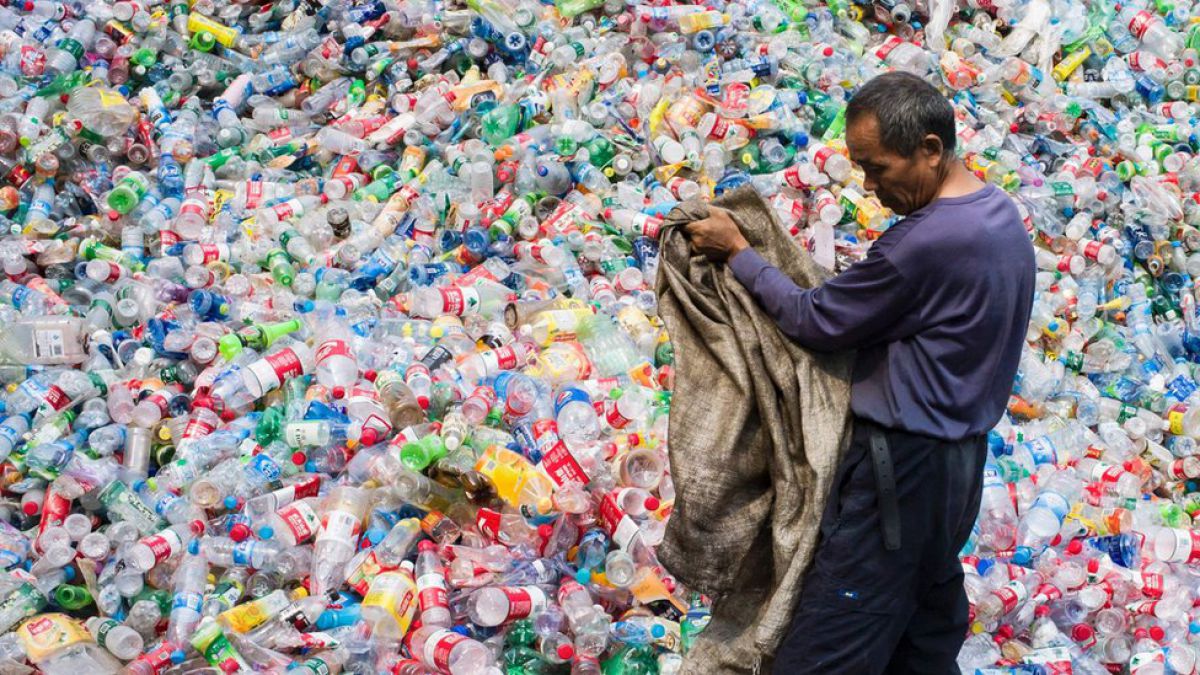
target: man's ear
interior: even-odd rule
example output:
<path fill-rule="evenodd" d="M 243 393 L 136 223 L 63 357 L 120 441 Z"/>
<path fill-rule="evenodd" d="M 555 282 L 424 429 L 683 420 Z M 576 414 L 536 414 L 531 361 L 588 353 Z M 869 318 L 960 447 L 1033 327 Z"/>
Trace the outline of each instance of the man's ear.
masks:
<path fill-rule="evenodd" d="M 927 162 L 936 167 L 941 163 L 943 155 L 943 144 L 941 139 L 935 134 L 927 134 L 922 140 L 919 149 L 925 156 Z"/>

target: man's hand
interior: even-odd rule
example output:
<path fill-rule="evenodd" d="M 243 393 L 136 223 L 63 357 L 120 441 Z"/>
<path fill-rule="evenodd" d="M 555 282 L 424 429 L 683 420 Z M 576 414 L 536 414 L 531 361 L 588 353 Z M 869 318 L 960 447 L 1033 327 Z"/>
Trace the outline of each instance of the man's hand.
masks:
<path fill-rule="evenodd" d="M 727 210 L 709 206 L 709 217 L 686 224 L 685 230 L 689 237 L 693 249 L 714 261 L 723 262 L 741 250 L 750 247 Z"/>

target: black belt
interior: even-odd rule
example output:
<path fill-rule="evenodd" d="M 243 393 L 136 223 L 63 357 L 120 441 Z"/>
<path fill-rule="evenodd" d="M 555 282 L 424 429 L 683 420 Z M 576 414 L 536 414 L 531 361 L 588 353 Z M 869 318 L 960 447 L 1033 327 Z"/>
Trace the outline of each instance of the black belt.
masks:
<path fill-rule="evenodd" d="M 885 549 L 893 551 L 901 549 L 901 527 L 894 468 L 885 433 L 882 428 L 871 423 L 868 427 L 870 438 L 870 448 L 876 483 L 878 508 Z"/>

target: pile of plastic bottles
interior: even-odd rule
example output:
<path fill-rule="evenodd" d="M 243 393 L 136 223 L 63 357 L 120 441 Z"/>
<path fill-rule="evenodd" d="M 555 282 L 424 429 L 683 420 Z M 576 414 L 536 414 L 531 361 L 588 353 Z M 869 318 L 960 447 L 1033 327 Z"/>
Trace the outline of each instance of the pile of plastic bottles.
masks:
<path fill-rule="evenodd" d="M 1038 247 L 1038 298 L 1008 416 L 994 433 L 981 517 L 963 558 L 973 629 L 959 661 L 967 672 L 1197 673 L 1200 512 L 1200 326 L 1193 277 L 1200 272 L 1200 160 L 1196 160 L 1200 30 L 1188 4 L 1053 0 L 784 3 L 712 0 L 699 4 L 602 0 L 278 0 L 274 2 L 17 0 L 0 7 L 0 310 L 0 488 L 0 669 L 48 672 L 337 671 L 417 673 L 672 673 L 709 616 L 708 600 L 676 583 L 653 557 L 675 498 L 666 455 L 672 352 L 656 313 L 657 229 L 674 203 L 753 183 L 815 260 L 835 270 L 861 254 L 893 219 L 866 191 L 842 144 L 844 102 L 858 83 L 889 67 L 921 73 L 953 96 L 967 166 L 1017 199 Z"/>

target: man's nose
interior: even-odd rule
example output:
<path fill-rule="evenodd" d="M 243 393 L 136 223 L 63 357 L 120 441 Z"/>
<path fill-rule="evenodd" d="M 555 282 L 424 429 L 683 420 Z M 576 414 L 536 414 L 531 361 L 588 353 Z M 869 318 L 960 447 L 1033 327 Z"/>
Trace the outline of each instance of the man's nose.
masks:
<path fill-rule="evenodd" d="M 873 192 L 877 189 L 878 185 L 878 181 L 871 178 L 864 178 L 864 188 L 868 191 Z"/>

